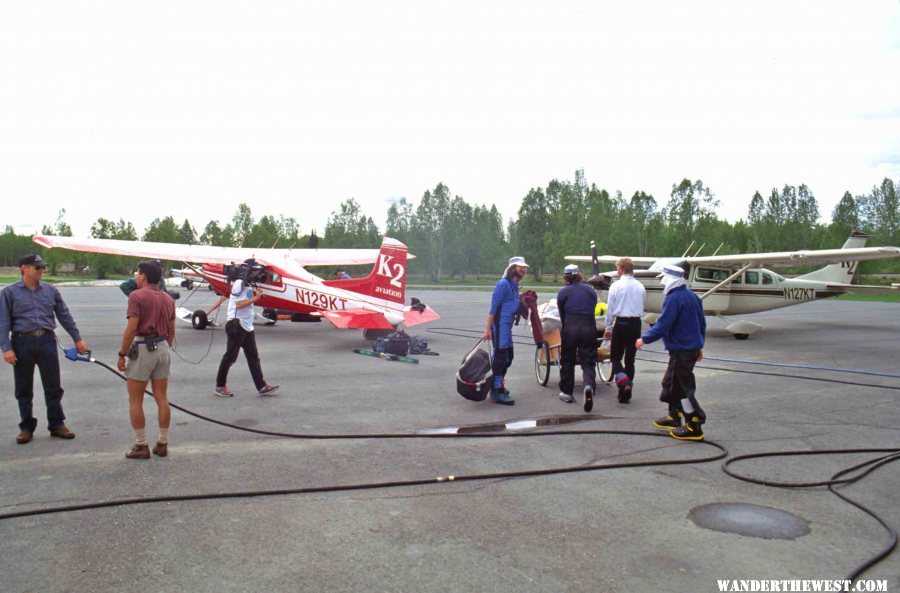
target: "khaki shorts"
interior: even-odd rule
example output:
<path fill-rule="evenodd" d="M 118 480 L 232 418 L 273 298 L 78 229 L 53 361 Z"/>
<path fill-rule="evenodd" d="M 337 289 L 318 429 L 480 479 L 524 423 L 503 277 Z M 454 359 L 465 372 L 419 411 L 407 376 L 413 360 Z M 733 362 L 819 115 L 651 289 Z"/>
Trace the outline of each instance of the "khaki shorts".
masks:
<path fill-rule="evenodd" d="M 138 345 L 138 357 L 134 360 L 127 358 L 125 374 L 128 379 L 139 381 L 144 381 L 164 379 L 168 378 L 170 373 L 170 353 L 169 346 L 165 340 L 157 344 L 157 350 L 151 352 L 147 348 L 145 344 Z"/>

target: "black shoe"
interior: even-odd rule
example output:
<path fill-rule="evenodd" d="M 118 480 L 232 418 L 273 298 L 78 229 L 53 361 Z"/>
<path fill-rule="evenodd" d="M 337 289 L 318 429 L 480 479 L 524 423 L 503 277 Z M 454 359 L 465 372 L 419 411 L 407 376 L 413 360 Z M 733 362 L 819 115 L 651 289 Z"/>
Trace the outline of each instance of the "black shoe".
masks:
<path fill-rule="evenodd" d="M 669 433 L 671 437 L 681 440 L 687 440 L 700 441 L 704 440 L 704 437 L 701 424 L 697 422 L 698 418 L 692 417 L 690 421 L 688 421 L 682 426 L 670 431 Z"/>
<path fill-rule="evenodd" d="M 669 415 L 656 419 L 653 423 L 654 427 L 661 430 L 671 430 L 680 428 L 681 426 L 680 416 L 676 419 L 674 419 Z"/>
<path fill-rule="evenodd" d="M 587 385 L 584 389 L 584 404 L 583 408 L 586 413 L 591 412 L 593 405 L 593 388 Z"/>

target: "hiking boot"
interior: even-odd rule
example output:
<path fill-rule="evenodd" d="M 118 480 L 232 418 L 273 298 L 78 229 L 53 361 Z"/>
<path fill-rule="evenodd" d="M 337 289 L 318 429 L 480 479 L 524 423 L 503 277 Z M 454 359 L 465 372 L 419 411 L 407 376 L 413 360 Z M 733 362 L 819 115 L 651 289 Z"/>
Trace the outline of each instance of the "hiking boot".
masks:
<path fill-rule="evenodd" d="M 271 395 L 272 394 L 279 389 L 279 386 L 270 384 L 267 383 L 263 388 L 259 389 L 258 394 L 261 396 Z"/>
<path fill-rule="evenodd" d="M 632 391 L 630 386 L 625 389 L 620 390 L 618 394 L 618 401 L 622 404 L 629 404 L 632 396 Z"/>
<path fill-rule="evenodd" d="M 148 444 L 136 444 L 132 446 L 131 451 L 126 452 L 125 457 L 129 459 L 150 459 L 150 450 Z"/>
<path fill-rule="evenodd" d="M 160 457 L 167 457 L 167 443 L 156 442 L 158 443 L 152 448 L 152 453 Z"/>
<path fill-rule="evenodd" d="M 27 430 L 22 430 L 16 438 L 17 444 L 26 444 L 32 440 L 33 436 L 33 432 L 25 431 Z"/>
<path fill-rule="evenodd" d="M 571 394 L 567 394 L 561 391 L 558 396 L 561 401 L 567 403 L 573 403 L 575 402 L 574 398 Z"/>
<path fill-rule="evenodd" d="M 586 413 L 591 411 L 593 407 L 593 388 L 590 386 L 586 386 L 584 389 L 584 404 L 583 408 Z"/>
<path fill-rule="evenodd" d="M 670 431 L 669 435 L 675 439 L 684 440 L 700 441 L 704 440 L 703 432 L 700 424 L 695 422 L 689 421 L 682 426 Z"/>
<path fill-rule="evenodd" d="M 222 386 L 216 386 L 214 390 L 214 394 L 221 397 L 231 397 L 235 394 L 225 386 Z"/>
<path fill-rule="evenodd" d="M 661 430 L 670 430 L 677 429 L 681 427 L 681 423 L 680 414 L 677 419 L 673 419 L 673 417 L 668 415 L 657 419 L 653 422 L 654 427 Z"/>
<path fill-rule="evenodd" d="M 74 439 L 76 435 L 65 426 L 63 426 L 58 428 L 50 430 L 50 436 L 65 439 Z"/>
<path fill-rule="evenodd" d="M 491 397 L 494 402 L 495 403 L 503 405 L 515 405 L 515 400 L 510 397 L 509 393 L 501 389 L 492 389 Z"/>

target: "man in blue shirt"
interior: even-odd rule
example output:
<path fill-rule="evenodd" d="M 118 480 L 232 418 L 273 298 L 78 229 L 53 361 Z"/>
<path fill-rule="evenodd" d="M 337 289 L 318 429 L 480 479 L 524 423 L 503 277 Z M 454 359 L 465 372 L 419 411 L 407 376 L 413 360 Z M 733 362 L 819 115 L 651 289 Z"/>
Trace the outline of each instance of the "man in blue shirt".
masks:
<path fill-rule="evenodd" d="M 519 256 L 508 259 L 508 265 L 503 276 L 496 284 L 493 293 L 484 336 L 484 340 L 491 340 L 493 347 L 492 371 L 494 375 L 491 396 L 494 402 L 504 405 L 514 405 L 515 401 L 505 386 L 504 378 L 512 362 L 514 354 L 512 336 L 512 329 L 515 315 L 519 307 L 519 283 L 525 276 L 528 266 L 524 258 Z"/>
<path fill-rule="evenodd" d="M 574 368 L 577 354 L 582 371 L 585 412 L 591 412 L 593 404 L 593 395 L 595 388 L 597 349 L 597 331 L 594 313 L 597 302 L 597 293 L 590 285 L 582 283 L 582 275 L 577 265 L 567 265 L 564 270 L 564 278 L 567 285 L 560 290 L 557 296 L 557 302 L 562 328 L 560 363 L 559 400 L 568 403 L 574 403 Z"/>
<path fill-rule="evenodd" d="M 706 326 L 702 302 L 686 285 L 682 267 L 666 265 L 660 280 L 664 287 L 664 298 L 661 314 L 655 325 L 636 342 L 636 348 L 640 349 L 644 345 L 662 338 L 666 349 L 669 353 L 669 362 L 663 378 L 660 400 L 667 403 L 669 408 L 669 415 L 653 422 L 656 428 L 667 431 L 675 439 L 700 441 L 704 438 L 701 426 L 706 422 L 706 415 L 695 398 L 696 386 L 693 370 L 696 363 L 702 360 Z M 680 424 L 683 416 L 685 424 Z"/>
<path fill-rule="evenodd" d="M 61 403 L 64 391 L 61 386 L 59 362 L 55 329 L 55 317 L 70 335 L 80 353 L 88 352 L 87 344 L 81 339 L 77 326 L 59 292 L 54 286 L 40 282 L 46 266 L 39 254 L 29 254 L 19 260 L 21 280 L 4 288 L 0 294 L 0 344 L 5 362 L 13 366 L 15 391 L 20 413 L 20 432 L 15 441 L 20 444 L 26 444 L 32 440 L 38 422 L 33 416 L 33 381 L 35 364 L 39 368 L 47 410 L 48 426 L 51 436 L 66 439 L 73 439 L 76 435 L 65 426 L 65 417 Z"/>

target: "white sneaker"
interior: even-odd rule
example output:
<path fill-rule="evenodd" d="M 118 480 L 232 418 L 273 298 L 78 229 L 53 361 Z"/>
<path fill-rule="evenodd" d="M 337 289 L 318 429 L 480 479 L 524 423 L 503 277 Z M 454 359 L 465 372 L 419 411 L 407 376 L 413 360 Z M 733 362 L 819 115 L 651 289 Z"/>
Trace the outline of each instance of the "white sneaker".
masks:
<path fill-rule="evenodd" d="M 558 396 L 560 400 L 566 403 L 574 403 L 575 401 L 572 395 L 564 393 L 565 392 L 560 392 Z"/>

